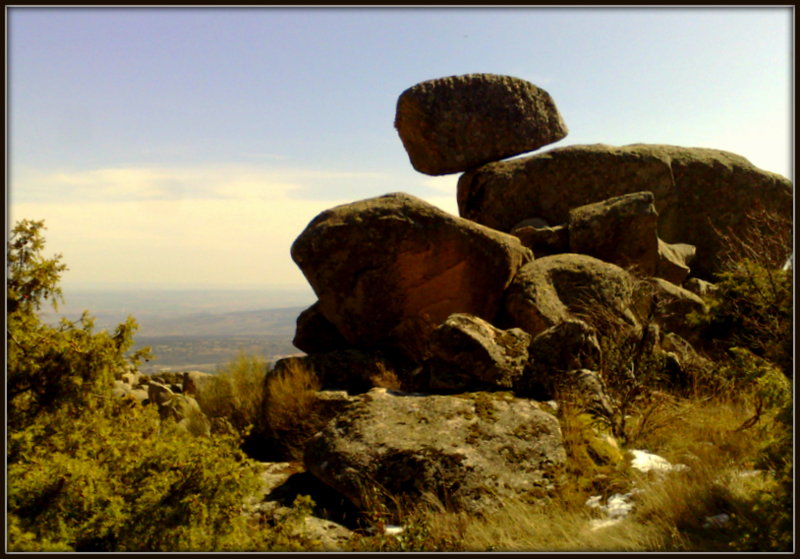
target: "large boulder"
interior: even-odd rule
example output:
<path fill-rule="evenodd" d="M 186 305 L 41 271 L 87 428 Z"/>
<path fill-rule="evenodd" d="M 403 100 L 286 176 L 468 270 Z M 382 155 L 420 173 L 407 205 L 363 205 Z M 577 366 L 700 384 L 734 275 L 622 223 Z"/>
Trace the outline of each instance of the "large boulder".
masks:
<path fill-rule="evenodd" d="M 524 374 L 515 384 L 515 392 L 520 395 L 550 400 L 555 397 L 558 392 L 566 386 L 573 384 L 565 374 L 569 371 L 586 369 L 599 370 L 602 364 L 602 353 L 595 329 L 582 320 L 570 317 L 538 334 L 532 341 L 529 347 L 529 362 Z"/>
<path fill-rule="evenodd" d="M 605 313 L 632 327 L 639 327 L 639 322 L 631 308 L 635 283 L 631 275 L 620 267 L 587 255 L 564 253 L 540 258 L 523 266 L 506 292 L 504 322 L 509 326 L 520 327 L 534 337 L 549 328 L 571 318 L 582 318 L 591 324 L 594 316 L 604 318 Z"/>
<path fill-rule="evenodd" d="M 422 173 L 438 175 L 464 171 L 488 162 L 502 159 L 537 149 L 566 137 L 567 129 L 550 95 L 530 82 L 507 76 L 488 74 L 470 74 L 441 78 L 422 82 L 404 91 L 399 97 L 396 110 L 395 125 L 414 168 Z"/>
<path fill-rule="evenodd" d="M 634 266 L 647 275 L 653 276 L 657 269 L 659 249 L 657 230 L 658 215 L 653 204 L 654 198 L 653 193 L 645 191 L 628 194 L 574 208 L 569 212 L 568 229 L 570 252 L 590 255 L 607 262 L 613 263 L 626 268 Z"/>
<path fill-rule="evenodd" d="M 431 357 L 424 365 L 428 376 L 428 389 L 434 391 L 457 392 L 502 388 L 511 389 L 522 375 L 528 358 L 528 346 L 532 337 L 521 329 L 502 330 L 479 318 L 466 314 L 453 314 L 432 332 L 430 342 Z"/>
<path fill-rule="evenodd" d="M 536 499 L 545 495 L 555 486 L 559 468 L 566 460 L 559 423 L 555 416 L 545 411 L 535 401 L 515 398 L 508 393 L 492 393 L 482 392 L 451 396 L 394 393 L 385 389 L 374 389 L 363 395 L 353 397 L 354 402 L 307 443 L 304 460 L 307 470 L 349 499 L 361 511 L 383 506 L 392 511 L 396 504 L 393 498 L 418 500 L 432 494 L 454 509 L 479 514 L 491 514 L 505 497 Z"/>
<path fill-rule="evenodd" d="M 694 293 L 661 278 L 650 278 L 645 282 L 639 285 L 635 297 L 639 315 L 643 316 L 652 315 L 653 320 L 666 332 L 673 332 L 691 341 L 696 341 L 700 331 L 686 320 L 687 314 L 696 313 L 702 314 L 706 310 L 706 306 L 701 297 Z"/>
<path fill-rule="evenodd" d="M 539 217 L 550 223 L 566 223 L 571 208 L 634 192 L 653 191 L 655 208 L 659 215 L 658 236 L 668 243 L 687 243 L 697 247 L 697 258 L 693 264 L 693 274 L 708 280 L 721 267 L 720 257 L 726 247 L 725 231 L 732 227 L 740 236 L 747 236 L 755 223 L 744 218 L 750 210 L 765 209 L 791 220 L 793 208 L 791 182 L 784 177 L 757 168 L 743 157 L 720 150 L 662 145 L 638 144 L 620 147 L 599 144 L 569 146 L 513 160 L 490 163 L 466 173 L 458 181 L 458 203 L 461 216 L 502 231 L 509 231 L 526 218 Z"/>
<path fill-rule="evenodd" d="M 318 296 L 320 312 L 351 346 L 362 348 L 385 346 L 396 347 L 410 354 L 421 352 L 431 331 L 453 313 L 469 313 L 491 322 L 499 309 L 500 299 L 519 267 L 532 259 L 532 254 L 517 238 L 451 215 L 415 197 L 402 193 L 394 193 L 332 208 L 322 213 L 314 219 L 294 242 L 290 253 Z"/>

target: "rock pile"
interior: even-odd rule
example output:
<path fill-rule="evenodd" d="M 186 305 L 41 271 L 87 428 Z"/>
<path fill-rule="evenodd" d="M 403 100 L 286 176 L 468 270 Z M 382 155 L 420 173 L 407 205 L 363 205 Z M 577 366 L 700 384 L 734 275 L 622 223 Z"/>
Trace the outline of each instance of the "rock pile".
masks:
<path fill-rule="evenodd" d="M 394 193 L 333 208 L 317 216 L 293 243 L 291 254 L 319 298 L 299 319 L 294 344 L 309 355 L 297 359 L 319 373 L 324 390 L 345 390 L 333 419 L 310 441 L 305 454 L 306 469 L 360 507 L 388 501 L 383 490 L 401 497 L 437 496 L 456 508 L 480 513 L 491 509 L 497 496 L 530 498 L 546 494 L 558 480 L 565 456 L 558 423 L 537 398 L 551 398 L 555 387 L 570 383 L 608 414 L 613 404 L 605 393 L 601 365 L 604 359 L 597 335 L 610 326 L 637 334 L 649 349 L 669 356 L 676 370 L 691 353 L 692 334 L 682 317 L 704 304 L 696 293 L 708 289 L 728 243 L 724 230 L 749 227 L 745 214 L 757 207 L 792 218 L 792 185 L 786 178 L 757 169 L 742 157 L 717 150 L 658 145 L 576 145 L 504 161 L 565 138 L 567 129 L 549 94 L 532 84 L 506 76 L 475 74 L 426 81 L 404 91 L 398 100 L 395 125 L 414 169 L 433 175 L 461 172 L 457 194 L 460 217 L 452 216 L 411 195 Z M 374 386 L 385 368 L 393 368 L 399 391 Z"/>

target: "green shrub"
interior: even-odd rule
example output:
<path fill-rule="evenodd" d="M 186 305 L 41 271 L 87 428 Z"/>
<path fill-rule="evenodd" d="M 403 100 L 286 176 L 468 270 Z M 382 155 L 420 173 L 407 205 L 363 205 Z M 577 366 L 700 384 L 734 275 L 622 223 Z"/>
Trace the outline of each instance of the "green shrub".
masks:
<path fill-rule="evenodd" d="M 728 271 L 721 273 L 716 288 L 706 296 L 707 312 L 691 314 L 688 320 L 702 329 L 702 337 L 708 350 L 717 358 L 722 358 L 729 347 L 736 346 L 745 348 L 779 366 L 787 377 L 791 378 L 793 371 L 792 364 L 793 342 L 792 332 L 793 314 L 792 271 L 768 268 L 751 260 L 746 259 L 730 265 Z"/>
<path fill-rule="evenodd" d="M 18 459 L 9 466 L 8 512 L 14 523 L 16 534 L 11 534 L 10 548 L 20 550 L 31 547 L 31 541 L 42 541 L 43 550 L 68 548 L 78 551 L 144 551 L 217 550 L 247 546 L 249 540 L 247 521 L 241 510 L 244 499 L 257 491 L 259 481 L 255 470 L 238 449 L 238 439 L 231 437 L 194 437 L 159 420 L 155 407 L 131 405 L 119 400 L 114 415 L 90 410 L 78 416 L 61 412 L 41 415 L 31 428 L 13 433 L 10 442 Z"/>
<path fill-rule="evenodd" d="M 60 299 L 59 278 L 66 266 L 59 263 L 60 257 L 42 258 L 44 223 L 24 220 L 13 229 L 8 248 L 9 263 L 7 332 L 8 358 L 7 491 L 8 549 L 12 551 L 183 551 L 266 550 L 286 543 L 245 511 L 244 503 L 256 493 L 261 484 L 253 464 L 239 451 L 239 436 L 194 437 L 171 422 L 161 422 L 155 405 L 143 407 L 133 400 L 112 397 L 114 374 L 136 362 L 146 351 L 128 357 L 137 323 L 131 317 L 112 332 L 93 332 L 93 321 L 86 312 L 77 324 L 63 319 L 57 328 L 42 324 L 36 314 L 47 299 L 55 304 Z"/>
<path fill-rule="evenodd" d="M 218 373 L 203 383 L 198 389 L 196 398 L 203 412 L 210 418 L 224 417 L 243 436 L 253 427 L 259 428 L 261 422 L 264 386 L 264 379 L 269 369 L 269 364 L 261 357 L 242 354 L 224 366 L 219 368 Z"/>

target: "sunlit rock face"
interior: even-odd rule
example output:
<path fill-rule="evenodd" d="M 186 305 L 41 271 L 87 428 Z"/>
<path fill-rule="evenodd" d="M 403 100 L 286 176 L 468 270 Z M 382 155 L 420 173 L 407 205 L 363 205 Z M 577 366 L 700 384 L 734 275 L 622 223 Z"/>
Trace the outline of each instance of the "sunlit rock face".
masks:
<path fill-rule="evenodd" d="M 352 397 L 350 405 L 308 443 L 304 459 L 307 469 L 318 478 L 344 495 L 357 507 L 363 509 L 381 504 L 393 511 L 398 503 L 391 497 L 418 499 L 430 493 L 457 509 L 479 514 L 490 514 L 500 506 L 503 498 L 541 498 L 554 488 L 558 470 L 567 461 L 558 419 L 536 402 L 511 396 L 507 393 L 480 392 L 449 396 L 396 393 L 378 387 L 363 395 Z"/>
<path fill-rule="evenodd" d="M 454 313 L 468 313 L 490 321 L 495 317 L 504 291 L 520 267 L 532 259 L 532 254 L 517 238 L 451 215 L 415 197 L 400 192 L 332 208 L 317 216 L 300 235 L 292 247 L 292 257 L 303 272 L 319 298 L 319 311 L 353 347 L 367 348 L 388 345 L 412 351 L 418 342 L 425 343 L 430 332 Z"/>
<path fill-rule="evenodd" d="M 740 236 L 747 237 L 758 224 L 745 218 L 748 212 L 766 210 L 791 220 L 793 207 L 791 182 L 785 177 L 759 169 L 741 156 L 720 150 L 649 144 L 638 144 L 620 147 L 597 144 L 567 146 L 521 158 L 491 163 L 465 173 L 458 182 L 458 203 L 461 216 L 502 231 L 510 231 L 519 223 L 530 218 L 539 218 L 551 224 L 567 223 L 571 209 L 580 206 L 635 192 L 648 191 L 653 193 L 655 210 L 658 214 L 658 237 L 668 243 L 684 243 L 696 246 L 696 256 L 692 265 L 693 275 L 710 281 L 719 269 L 730 240 L 726 238 L 731 228 Z"/>

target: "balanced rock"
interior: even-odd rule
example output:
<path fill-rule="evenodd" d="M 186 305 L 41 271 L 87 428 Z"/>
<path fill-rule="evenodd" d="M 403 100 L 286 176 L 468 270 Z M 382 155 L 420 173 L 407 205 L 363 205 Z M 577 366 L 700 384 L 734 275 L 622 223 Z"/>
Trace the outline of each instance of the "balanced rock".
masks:
<path fill-rule="evenodd" d="M 513 77 L 490 74 L 471 74 L 441 78 L 422 82 L 404 91 L 399 97 L 396 110 L 395 125 L 413 167 L 422 173 L 438 175 L 465 171 L 491 161 L 495 161 L 534 150 L 564 138 L 567 133 L 567 129 L 550 95 L 530 82 Z"/>
<path fill-rule="evenodd" d="M 394 511 L 396 499 L 419 499 L 432 494 L 455 509 L 477 514 L 491 514 L 501 505 L 500 498 L 511 497 L 524 499 L 542 497 L 554 488 L 559 468 L 566 460 L 559 423 L 555 416 L 545 411 L 534 401 L 516 398 L 507 393 L 482 392 L 451 396 L 394 393 L 385 389 L 374 389 L 365 394 L 353 397 L 355 401 L 308 442 L 304 458 L 307 470 L 346 497 L 362 511 L 382 505 Z"/>
<path fill-rule="evenodd" d="M 428 388 L 433 391 L 462 392 L 483 389 L 512 388 L 523 373 L 528 357 L 528 346 L 532 337 L 521 329 L 502 330 L 479 318 L 466 314 L 453 314 L 432 332 L 430 342 L 431 357 L 426 363 L 425 369 L 428 376 Z"/>
<path fill-rule="evenodd" d="M 739 234 L 746 237 L 755 225 L 744 217 L 752 210 L 763 209 L 791 219 L 793 208 L 791 181 L 782 176 L 759 169 L 742 157 L 725 151 L 664 145 L 639 144 L 620 147 L 599 144 L 569 146 L 513 160 L 490 163 L 464 174 L 458 182 L 458 203 L 461 216 L 502 231 L 509 231 L 525 218 L 538 217 L 555 224 L 567 222 L 570 210 L 579 206 L 634 192 L 649 191 L 654 194 L 654 203 L 658 216 L 658 236 L 668 243 L 687 243 L 697 247 L 697 258 L 693 265 L 693 274 L 707 280 L 721 268 L 720 258 L 729 242 L 724 232 L 734 226 Z"/>
<path fill-rule="evenodd" d="M 394 193 L 333 208 L 322 213 L 314 219 L 294 242 L 290 253 L 318 296 L 320 313 L 333 325 L 351 346 L 363 348 L 389 346 L 399 348 L 411 354 L 421 351 L 431 331 L 453 313 L 469 313 L 491 322 L 499 309 L 500 299 L 519 267 L 532 259 L 532 254 L 517 238 L 451 215 L 415 197 L 402 193 Z"/>
<path fill-rule="evenodd" d="M 601 317 L 605 313 L 633 327 L 638 327 L 638 320 L 630 308 L 633 300 L 634 286 L 631 275 L 620 267 L 587 255 L 565 253 L 540 258 L 522 267 L 507 290 L 505 301 L 505 320 L 510 326 L 519 327 L 534 336 L 570 318 L 581 318 L 588 321 L 594 316 Z"/>

